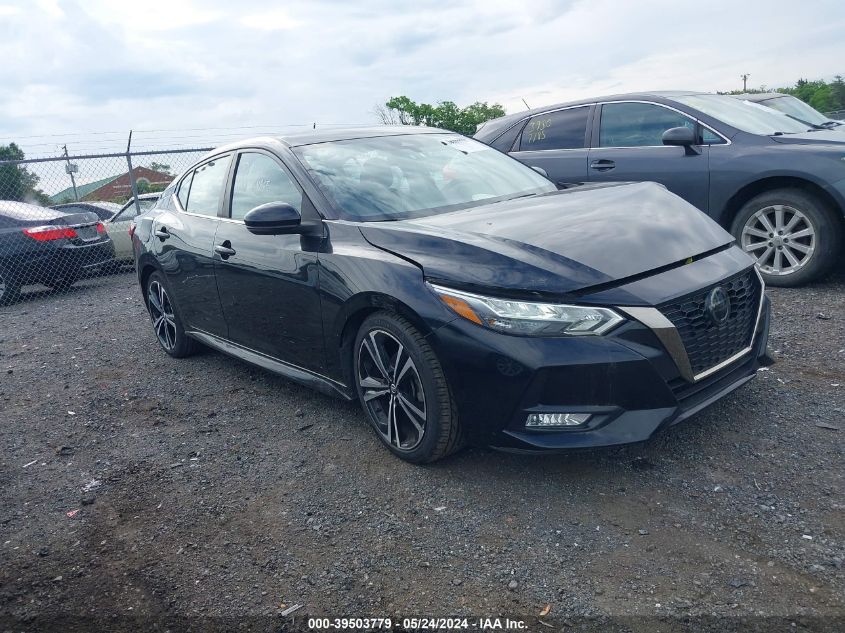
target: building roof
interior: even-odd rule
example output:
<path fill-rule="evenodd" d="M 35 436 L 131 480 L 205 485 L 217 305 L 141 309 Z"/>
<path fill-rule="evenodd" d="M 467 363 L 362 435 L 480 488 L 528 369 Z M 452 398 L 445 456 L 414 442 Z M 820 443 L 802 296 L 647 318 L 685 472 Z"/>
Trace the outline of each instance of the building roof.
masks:
<path fill-rule="evenodd" d="M 80 200 L 88 194 L 113 181 L 121 177 L 124 174 L 119 174 L 89 183 L 76 185 L 77 194 Z M 54 204 L 69 201 L 74 201 L 74 190 L 72 186 L 50 196 L 50 202 Z"/>

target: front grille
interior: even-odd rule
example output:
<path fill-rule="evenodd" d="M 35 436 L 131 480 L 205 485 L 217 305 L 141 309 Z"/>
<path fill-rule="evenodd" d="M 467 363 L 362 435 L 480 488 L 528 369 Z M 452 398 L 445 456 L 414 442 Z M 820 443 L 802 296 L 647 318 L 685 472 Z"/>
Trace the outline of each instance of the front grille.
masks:
<path fill-rule="evenodd" d="M 685 346 L 693 374 L 697 375 L 728 359 L 750 345 L 753 337 L 762 289 L 760 281 L 754 270 L 750 269 L 745 272 L 683 298 L 662 305 L 659 309 L 676 327 Z M 731 303 L 730 315 L 725 323 L 715 324 L 705 312 L 705 300 L 715 286 L 722 286 L 727 292 Z"/>

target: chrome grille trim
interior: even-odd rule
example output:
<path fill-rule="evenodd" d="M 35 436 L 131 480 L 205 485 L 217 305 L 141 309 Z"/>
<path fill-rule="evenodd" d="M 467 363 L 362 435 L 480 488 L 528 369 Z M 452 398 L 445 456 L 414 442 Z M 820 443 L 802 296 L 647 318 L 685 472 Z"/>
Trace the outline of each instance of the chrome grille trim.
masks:
<path fill-rule="evenodd" d="M 748 345 L 732 356 L 697 374 L 693 374 L 689 357 L 684 343 L 677 328 L 658 308 L 648 307 L 634 307 L 616 306 L 618 310 L 649 327 L 664 346 L 684 379 L 692 383 L 702 380 L 727 367 L 745 356 L 752 351 L 755 335 L 758 329 L 765 297 L 765 283 L 756 266 L 754 270 L 760 284 L 760 289 L 757 313 L 753 325 Z"/>

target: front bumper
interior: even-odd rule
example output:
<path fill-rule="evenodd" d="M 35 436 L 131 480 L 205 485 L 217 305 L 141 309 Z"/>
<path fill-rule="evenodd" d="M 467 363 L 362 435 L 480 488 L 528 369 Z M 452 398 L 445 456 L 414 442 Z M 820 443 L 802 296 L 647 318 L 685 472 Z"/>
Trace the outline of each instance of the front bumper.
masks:
<path fill-rule="evenodd" d="M 443 326 L 429 338 L 441 358 L 456 401 L 461 422 L 470 441 L 507 450 L 540 451 L 609 446 L 645 441 L 656 433 L 682 421 L 749 381 L 761 366 L 770 364 L 767 349 L 771 307 L 768 299 L 763 297 L 749 351 L 728 365 L 702 379 L 692 382 L 684 378 L 677 364 L 653 331 L 637 321 L 629 321 L 609 336 L 541 339 L 508 336 L 486 330 L 460 319 Z M 527 430 L 524 423 L 529 414 L 537 412 L 573 412 L 593 414 L 585 426 L 569 429 Z"/>

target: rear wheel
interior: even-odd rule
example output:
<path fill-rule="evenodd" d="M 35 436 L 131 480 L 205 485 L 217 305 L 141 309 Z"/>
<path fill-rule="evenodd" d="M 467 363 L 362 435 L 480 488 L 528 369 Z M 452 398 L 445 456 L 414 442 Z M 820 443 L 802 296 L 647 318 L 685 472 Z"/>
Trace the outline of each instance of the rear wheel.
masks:
<path fill-rule="evenodd" d="M 766 283 L 773 286 L 797 286 L 812 281 L 827 271 L 834 262 L 842 242 L 840 221 L 829 207 L 816 197 L 802 190 L 785 188 L 759 194 L 744 205 L 735 218 L 731 231 L 742 249 L 757 260 L 757 265 Z"/>
<path fill-rule="evenodd" d="M 160 273 L 154 272 L 148 277 L 146 291 L 146 301 L 157 340 L 166 353 L 177 358 L 189 356 L 196 351 L 197 342 L 186 335 L 181 319 L 168 291 L 163 277 Z"/>
<path fill-rule="evenodd" d="M 382 312 L 368 317 L 361 326 L 354 345 L 354 375 L 359 398 L 370 422 L 382 442 L 397 456 L 412 463 L 424 463 L 436 461 L 457 450 L 462 442 L 459 424 L 453 399 L 440 364 L 433 350 L 420 333 L 406 319 L 394 314 Z"/>
<path fill-rule="evenodd" d="M 0 306 L 13 304 L 19 299 L 21 286 L 11 275 L 0 268 Z"/>

